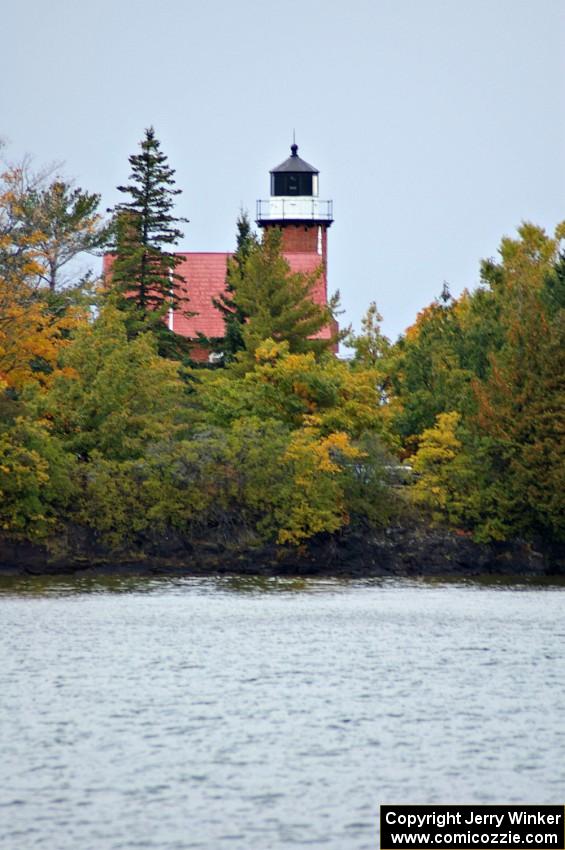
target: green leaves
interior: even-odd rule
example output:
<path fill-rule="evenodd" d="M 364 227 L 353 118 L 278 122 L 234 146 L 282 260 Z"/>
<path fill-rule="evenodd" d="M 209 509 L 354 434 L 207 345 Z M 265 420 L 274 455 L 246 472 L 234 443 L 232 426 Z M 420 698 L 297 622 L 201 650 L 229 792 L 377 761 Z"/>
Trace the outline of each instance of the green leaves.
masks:
<path fill-rule="evenodd" d="M 486 287 L 462 295 L 445 306 L 436 301 L 422 312 L 414 325 L 391 351 L 388 361 L 391 376 L 393 423 L 404 439 L 404 444 L 420 477 L 412 490 L 416 501 L 430 511 L 433 518 L 471 529 L 477 539 L 542 538 L 547 541 L 565 539 L 565 311 L 563 259 L 559 253 L 563 227 L 559 227 L 552 239 L 539 227 L 526 223 L 518 229 L 518 239 L 502 238 L 499 259 L 483 261 L 480 274 Z"/>
<path fill-rule="evenodd" d="M 13 535 L 32 539 L 40 539 L 53 532 L 75 493 L 73 474 L 73 459 L 64 452 L 57 440 L 53 438 L 45 423 L 31 421 L 24 417 L 19 417 L 10 429 L 0 428 L 0 529 Z"/>
<path fill-rule="evenodd" d="M 158 356 L 155 339 L 147 332 L 132 340 L 128 339 L 123 313 L 107 305 L 94 324 L 81 329 L 64 357 L 65 373 L 56 380 L 45 404 L 55 430 L 69 450 L 86 460 L 95 449 L 104 457 L 116 460 L 139 457 L 147 444 L 176 430 L 180 425 L 185 387 L 179 376 L 177 364 Z"/>
<path fill-rule="evenodd" d="M 447 523 L 482 540 L 517 538 L 565 541 L 565 257 L 561 251 L 565 225 L 551 237 L 534 225 L 523 223 L 516 238 L 503 238 L 498 257 L 482 262 L 482 287 L 453 299 L 446 286 L 394 346 L 382 334 L 377 306 L 371 303 L 359 334 L 348 337 L 355 358 L 348 364 L 331 355 L 334 302 L 328 308 L 312 301 L 321 273 L 293 274 L 281 252 L 281 232 L 268 228 L 258 243 L 244 214 L 238 221 L 238 248 L 228 267 L 227 292 L 216 301 L 225 323 L 223 370 L 179 369 L 184 343 L 166 328 L 167 311 L 181 306 L 174 245 L 182 235 L 172 209 L 179 190 L 151 127 L 131 163 L 130 183 L 119 188 L 129 199 L 116 207 L 113 225 L 115 260 L 98 317 L 88 316 L 81 291 L 58 290 L 63 265 L 79 250 L 94 250 L 105 236 L 96 210 L 99 199 L 60 180 L 23 190 L 22 174 L 5 175 L 0 200 L 0 444 L 0 530 L 13 536 L 45 540 L 66 525 L 78 524 L 112 547 L 143 552 L 167 538 L 178 539 L 182 551 L 212 538 L 228 545 L 251 546 L 266 542 L 298 547 L 318 534 L 333 534 L 353 523 L 372 526 L 390 523 L 403 509 L 407 491 L 426 519 Z M 399 465 L 388 458 L 391 451 L 412 460 L 411 486 L 390 486 Z"/>
<path fill-rule="evenodd" d="M 34 234 L 33 241 L 36 257 L 41 267 L 40 277 L 53 292 L 67 282 L 62 277 L 62 268 L 78 255 L 84 252 L 93 252 L 102 247 L 108 239 L 108 231 L 98 211 L 100 195 L 86 192 L 79 188 L 74 188 L 70 182 L 58 178 L 45 188 L 33 188 L 23 196 L 21 209 L 26 228 L 30 235 Z"/>

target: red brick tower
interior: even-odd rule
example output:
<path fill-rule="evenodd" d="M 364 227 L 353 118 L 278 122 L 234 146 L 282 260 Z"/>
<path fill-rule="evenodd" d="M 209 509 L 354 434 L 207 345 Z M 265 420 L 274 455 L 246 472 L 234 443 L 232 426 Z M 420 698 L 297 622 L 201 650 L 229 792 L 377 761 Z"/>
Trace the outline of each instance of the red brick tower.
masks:
<path fill-rule="evenodd" d="M 298 155 L 298 147 L 294 142 L 291 147 L 291 156 L 271 171 L 270 199 L 257 201 L 256 223 L 262 228 L 277 227 L 282 230 L 282 250 L 293 271 L 312 271 L 322 265 L 323 273 L 313 295 L 315 302 L 322 304 L 327 304 L 327 232 L 333 221 L 333 201 L 320 200 L 318 196 L 318 170 L 303 160 Z"/>

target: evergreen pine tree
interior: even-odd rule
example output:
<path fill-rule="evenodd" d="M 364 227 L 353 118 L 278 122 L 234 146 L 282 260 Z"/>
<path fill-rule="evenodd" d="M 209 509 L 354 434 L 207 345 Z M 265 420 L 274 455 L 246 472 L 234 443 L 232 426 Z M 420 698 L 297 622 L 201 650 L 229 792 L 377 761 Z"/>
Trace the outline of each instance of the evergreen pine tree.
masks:
<path fill-rule="evenodd" d="M 280 229 L 270 228 L 263 233 L 262 241 L 251 246 L 246 261 L 239 266 L 233 266 L 232 284 L 236 303 L 247 318 L 241 329 L 243 344 L 247 355 L 238 357 L 244 365 L 253 358 L 258 347 L 265 339 L 272 338 L 275 342 L 288 341 L 290 353 L 312 352 L 319 354 L 329 350 L 344 334 L 340 333 L 322 339 L 318 335 L 323 328 L 336 327 L 334 318 L 338 305 L 338 294 L 326 305 L 317 304 L 313 299 L 313 291 L 321 273 L 321 268 L 310 274 L 292 272 L 281 251 L 282 235 Z"/>
<path fill-rule="evenodd" d="M 130 196 L 130 200 L 117 205 L 114 209 L 114 232 L 113 247 L 115 258 L 111 272 L 111 292 L 118 293 L 118 305 L 129 312 L 128 331 L 132 336 L 149 328 L 155 330 L 159 338 L 159 353 L 174 354 L 186 347 L 186 340 L 168 330 L 165 319 L 170 310 L 181 310 L 189 300 L 179 292 L 184 279 L 175 270 L 183 260 L 170 249 L 184 236 L 177 226 L 188 219 L 175 217 L 172 213 L 174 197 L 182 192 L 175 188 L 174 169 L 170 168 L 166 155 L 162 153 L 153 127 L 148 127 L 140 144 L 141 152 L 128 157 L 132 170 L 129 184 L 117 187 L 119 191 Z"/>
<path fill-rule="evenodd" d="M 247 211 L 242 210 L 237 221 L 236 251 L 228 262 L 225 291 L 212 301 L 215 308 L 222 314 L 224 325 L 224 338 L 214 340 L 202 339 L 202 343 L 206 345 L 222 355 L 223 364 L 232 362 L 237 352 L 244 349 L 243 328 L 248 315 L 238 301 L 235 283 L 242 273 L 246 262 L 252 248 L 258 244 L 256 235 L 252 230 Z"/>

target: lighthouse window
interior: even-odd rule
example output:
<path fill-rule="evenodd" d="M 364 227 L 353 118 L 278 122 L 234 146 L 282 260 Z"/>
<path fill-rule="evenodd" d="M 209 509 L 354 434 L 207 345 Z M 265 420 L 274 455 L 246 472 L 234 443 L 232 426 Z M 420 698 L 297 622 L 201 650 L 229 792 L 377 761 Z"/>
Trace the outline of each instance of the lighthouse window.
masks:
<path fill-rule="evenodd" d="M 312 174 L 308 173 L 297 173 L 279 172 L 272 175 L 273 180 L 272 185 L 272 194 L 277 195 L 288 195 L 311 196 L 313 193 L 313 185 Z"/>

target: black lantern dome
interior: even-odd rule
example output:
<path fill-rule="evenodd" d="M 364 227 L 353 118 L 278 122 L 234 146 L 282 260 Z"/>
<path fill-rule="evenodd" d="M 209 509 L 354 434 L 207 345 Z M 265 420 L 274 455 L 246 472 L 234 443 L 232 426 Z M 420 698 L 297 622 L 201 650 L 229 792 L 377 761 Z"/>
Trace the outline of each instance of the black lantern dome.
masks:
<path fill-rule="evenodd" d="M 318 170 L 298 156 L 298 146 L 294 142 L 291 146 L 291 156 L 279 165 L 271 170 L 271 196 L 318 196 Z"/>

